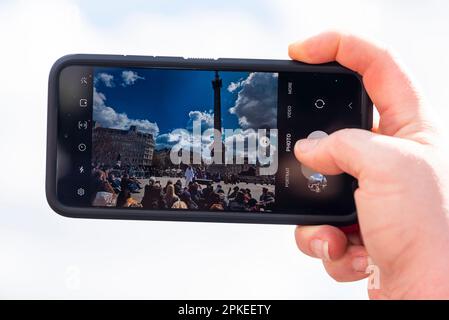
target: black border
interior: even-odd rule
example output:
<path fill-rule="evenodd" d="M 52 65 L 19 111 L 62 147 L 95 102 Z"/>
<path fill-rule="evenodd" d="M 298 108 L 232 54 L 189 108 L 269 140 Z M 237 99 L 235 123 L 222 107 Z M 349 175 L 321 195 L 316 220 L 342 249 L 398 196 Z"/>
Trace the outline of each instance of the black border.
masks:
<path fill-rule="evenodd" d="M 273 72 L 301 72 L 355 74 L 361 82 L 363 90 L 361 100 L 362 128 L 368 130 L 372 129 L 372 103 L 364 88 L 361 76 L 337 63 L 330 63 L 314 65 L 288 60 L 246 59 L 221 58 L 215 59 L 151 56 L 104 55 L 88 54 L 75 54 L 64 56 L 57 60 L 52 67 L 49 75 L 48 96 L 47 135 L 46 182 L 46 198 L 51 208 L 59 214 L 66 217 L 79 218 L 175 221 L 212 222 L 271 224 L 298 224 L 302 225 L 329 224 L 339 226 L 351 225 L 357 222 L 357 216 L 356 212 L 346 215 L 333 216 L 325 215 L 280 214 L 266 213 L 261 214 L 232 212 L 177 211 L 130 209 L 122 208 L 118 209 L 94 207 L 72 207 L 66 206 L 59 202 L 56 195 L 56 165 L 58 92 L 59 88 L 58 81 L 60 71 L 70 65 L 133 67 L 148 67 L 208 70 L 213 69 L 233 71 L 242 70 Z"/>
<path fill-rule="evenodd" d="M 0 301 L 3 313 L 10 312 L 17 315 L 32 316 L 37 317 L 42 316 L 51 319 L 61 315 L 54 310 L 70 310 L 70 314 L 76 318 L 85 318 L 87 308 L 91 317 L 104 318 L 109 315 L 127 319 L 141 317 L 142 313 L 149 314 L 149 318 L 179 319 L 260 319 L 266 320 L 273 319 L 291 319 L 293 315 L 319 311 L 319 315 L 331 318 L 338 314 L 348 314 L 348 310 L 365 310 L 369 313 L 371 318 L 382 319 L 387 314 L 400 313 L 403 319 L 415 317 L 428 318 L 430 313 L 437 314 L 447 312 L 448 300 L 394 300 L 390 301 L 382 300 L 371 301 L 367 300 L 217 300 L 204 299 L 200 300 L 4 300 Z M 191 307 L 211 307 L 215 310 L 222 310 L 223 306 L 258 305 L 270 306 L 268 315 L 262 312 L 254 314 L 226 314 L 214 312 L 208 318 L 204 315 L 179 314 L 179 309 L 187 304 Z"/>

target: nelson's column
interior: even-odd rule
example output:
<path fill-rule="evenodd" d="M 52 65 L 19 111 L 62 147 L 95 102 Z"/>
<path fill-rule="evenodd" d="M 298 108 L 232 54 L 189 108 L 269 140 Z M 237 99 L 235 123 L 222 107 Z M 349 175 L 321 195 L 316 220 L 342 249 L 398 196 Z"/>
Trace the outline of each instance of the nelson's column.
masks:
<path fill-rule="evenodd" d="M 222 142 L 222 134 L 221 111 L 221 94 L 222 80 L 219 76 L 218 71 L 215 71 L 215 77 L 212 81 L 212 85 L 214 92 L 214 140 L 212 154 L 215 164 L 223 164 L 224 160 L 225 148 Z"/>

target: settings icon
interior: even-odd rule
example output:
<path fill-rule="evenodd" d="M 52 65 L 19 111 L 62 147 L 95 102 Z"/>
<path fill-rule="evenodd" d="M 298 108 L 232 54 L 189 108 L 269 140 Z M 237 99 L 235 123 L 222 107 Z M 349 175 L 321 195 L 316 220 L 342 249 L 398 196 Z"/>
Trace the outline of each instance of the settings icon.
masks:
<path fill-rule="evenodd" d="M 85 195 L 85 189 L 83 188 L 78 188 L 77 191 L 77 195 L 81 197 Z"/>

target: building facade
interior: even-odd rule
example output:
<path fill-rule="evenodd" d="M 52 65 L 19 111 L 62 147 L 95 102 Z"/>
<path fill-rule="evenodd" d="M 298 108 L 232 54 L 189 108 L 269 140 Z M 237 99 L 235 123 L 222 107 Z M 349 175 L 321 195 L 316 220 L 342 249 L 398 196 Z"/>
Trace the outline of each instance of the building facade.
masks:
<path fill-rule="evenodd" d="M 152 134 L 138 131 L 136 126 L 131 126 L 128 130 L 105 128 L 96 123 L 93 130 L 93 149 L 92 158 L 94 163 L 113 167 L 119 165 L 122 167 L 147 168 L 152 165 L 153 155 L 155 146 L 155 142 Z"/>

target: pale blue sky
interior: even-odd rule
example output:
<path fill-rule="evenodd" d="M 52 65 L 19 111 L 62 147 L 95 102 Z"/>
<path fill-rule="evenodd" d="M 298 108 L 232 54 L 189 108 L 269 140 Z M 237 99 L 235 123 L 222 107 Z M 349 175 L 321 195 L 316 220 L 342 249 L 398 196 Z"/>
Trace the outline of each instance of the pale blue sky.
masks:
<path fill-rule="evenodd" d="M 276 27 L 277 21 L 279 17 L 271 10 L 272 2 L 264 0 L 254 0 L 242 1 L 234 0 L 212 1 L 203 0 L 185 1 L 177 0 L 173 1 L 161 0 L 152 0 L 148 1 L 142 0 L 117 1 L 99 0 L 95 1 L 87 0 L 75 0 L 74 2 L 78 4 L 85 15 L 93 22 L 99 26 L 107 27 L 117 23 L 123 16 L 137 12 L 156 13 L 169 16 L 172 18 L 177 15 L 182 16 L 191 13 L 206 11 L 214 11 L 218 14 L 223 10 L 245 12 L 259 21 L 268 21 L 272 27 Z"/>

